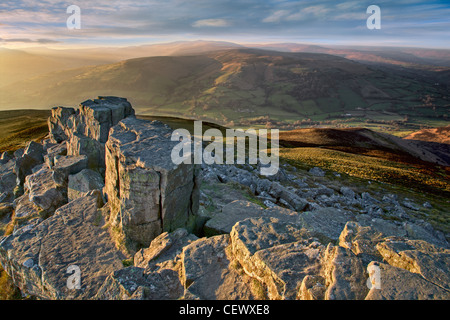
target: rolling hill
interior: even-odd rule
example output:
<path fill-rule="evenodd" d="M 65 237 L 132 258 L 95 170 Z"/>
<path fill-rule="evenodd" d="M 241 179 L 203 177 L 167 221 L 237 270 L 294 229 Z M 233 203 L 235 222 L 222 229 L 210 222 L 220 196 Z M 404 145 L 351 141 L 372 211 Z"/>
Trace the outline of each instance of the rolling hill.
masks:
<path fill-rule="evenodd" d="M 418 131 L 410 134 L 403 138 L 406 139 L 424 141 L 435 142 L 439 143 L 448 144 L 450 145 L 450 124 L 449 126 L 443 127 L 424 129 Z"/>
<path fill-rule="evenodd" d="M 47 108 L 57 105 L 75 105 L 91 96 L 106 95 L 115 95 L 127 97 L 141 114 L 188 117 L 207 120 L 221 124 L 236 125 L 266 125 L 272 121 L 278 121 L 291 125 L 302 120 L 322 121 L 358 119 L 365 122 L 372 121 L 393 122 L 415 117 L 426 117 L 432 119 L 443 119 L 450 101 L 444 84 L 438 84 L 442 71 L 425 73 L 412 69 L 398 69 L 380 68 L 330 54 L 298 52 L 285 52 L 246 48 L 236 48 L 223 50 L 218 46 L 211 52 L 193 53 L 206 50 L 207 44 L 198 44 L 190 47 L 192 54 L 138 58 L 95 66 L 85 66 L 42 74 L 0 87 L 0 109 L 25 108 Z M 175 45 L 172 53 L 181 52 Z"/>

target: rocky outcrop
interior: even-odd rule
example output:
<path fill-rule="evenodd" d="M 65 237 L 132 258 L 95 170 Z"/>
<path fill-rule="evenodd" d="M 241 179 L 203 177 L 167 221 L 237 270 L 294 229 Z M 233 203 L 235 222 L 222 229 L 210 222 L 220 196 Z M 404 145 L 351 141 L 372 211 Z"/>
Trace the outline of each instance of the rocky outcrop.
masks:
<path fill-rule="evenodd" d="M 149 247 L 138 252 L 134 259 L 134 266 L 112 274 L 105 283 L 98 298 L 145 299 L 169 298 L 169 291 L 174 293 L 170 298 L 177 299 L 285 299 L 320 300 L 407 299 L 448 299 L 450 295 L 446 274 L 449 250 L 435 247 L 422 241 L 413 241 L 397 238 L 395 246 L 404 250 L 398 253 L 398 249 L 385 249 L 395 241 L 390 238 L 380 238 L 381 234 L 368 227 L 362 227 L 350 221 L 342 232 L 340 245 L 323 242 L 313 233 L 297 224 L 283 222 L 279 219 L 267 216 L 242 220 L 233 226 L 231 233 L 198 239 L 190 236 L 186 230 L 179 229 L 172 233 L 165 233 L 154 240 Z M 427 272 L 420 265 L 432 254 L 437 255 L 435 266 Z M 375 260 L 370 259 L 364 248 L 348 247 L 350 243 L 362 245 L 364 239 L 367 246 L 372 240 L 369 252 Z M 375 257 L 387 256 L 394 250 L 400 258 L 388 258 L 387 263 L 380 263 Z M 169 281 L 164 284 L 157 280 L 163 271 L 170 274 Z M 374 265 L 378 268 L 377 281 L 369 271 Z M 402 253 L 409 249 L 412 253 Z M 158 296 L 156 290 L 162 292 Z"/>
<path fill-rule="evenodd" d="M 134 110 L 131 105 L 125 98 L 111 97 L 99 97 L 98 99 L 90 100 L 81 103 L 78 110 L 71 108 L 67 108 L 59 107 L 52 109 L 52 114 L 48 121 L 51 141 L 55 143 L 59 143 L 63 141 L 67 141 L 67 154 L 73 156 L 85 155 L 88 159 L 89 168 L 104 167 L 104 145 L 108 139 L 110 128 L 126 117 L 134 115 Z"/>
<path fill-rule="evenodd" d="M 177 165 L 172 163 L 170 153 L 177 142 L 170 141 L 172 130 L 161 122 L 156 121 L 150 122 L 130 117 L 123 120 L 116 126 L 111 129 L 109 140 L 106 144 L 106 161 L 105 190 L 110 208 L 110 221 L 114 227 L 116 224 L 128 239 L 138 244 L 149 245 L 152 240 L 164 231 L 172 231 L 181 227 L 188 227 L 193 224 L 198 207 L 198 185 L 195 166 L 183 164 Z"/>

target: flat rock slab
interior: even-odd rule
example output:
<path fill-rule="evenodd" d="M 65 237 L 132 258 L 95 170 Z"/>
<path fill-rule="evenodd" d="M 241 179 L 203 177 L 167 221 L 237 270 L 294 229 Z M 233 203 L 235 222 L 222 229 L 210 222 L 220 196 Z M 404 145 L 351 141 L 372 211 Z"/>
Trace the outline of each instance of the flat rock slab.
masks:
<path fill-rule="evenodd" d="M 181 277 L 185 290 L 185 299 L 227 300 L 245 300 L 254 299 L 254 296 L 248 285 L 242 276 L 231 266 L 232 257 L 227 249 L 229 245 L 230 235 L 219 235 L 209 238 L 203 238 L 196 241 L 185 247 L 182 254 L 182 273 Z"/>
<path fill-rule="evenodd" d="M 368 266 L 378 266 L 380 275 L 379 284 L 379 288 L 373 286 L 370 290 L 365 299 L 368 300 L 446 300 L 450 299 L 450 292 L 426 280 L 418 274 L 410 272 L 404 269 L 395 267 L 387 264 L 373 262 Z"/>
<path fill-rule="evenodd" d="M 258 205 L 248 201 L 237 200 L 225 205 L 222 209 L 222 211 L 216 214 L 209 220 L 207 222 L 204 227 L 205 233 L 208 236 L 220 234 L 230 233 L 233 226 L 238 222 L 244 220 L 248 218 L 257 217 L 261 217 L 263 213 L 264 209 Z"/>
<path fill-rule="evenodd" d="M 78 199 L 58 209 L 55 215 L 34 226 L 26 226 L 1 241 L 0 246 L 0 260 L 5 269 L 23 293 L 38 297 L 42 299 L 88 299 L 93 298 L 108 275 L 114 271 L 123 268 L 122 262 L 124 258 L 114 245 L 107 231 L 103 227 L 103 218 L 98 210 L 101 203 L 101 196 L 99 192 L 92 192 L 86 196 Z M 81 289 L 69 289 L 68 280 L 71 274 L 67 269 L 71 266 L 79 267 L 81 278 Z"/>
<path fill-rule="evenodd" d="M 376 247 L 385 260 L 391 265 L 397 267 L 402 268 L 411 272 L 419 274 L 428 281 L 446 289 L 450 291 L 450 250 L 438 247 L 421 240 L 387 239 L 385 242 L 378 243 Z"/>
<path fill-rule="evenodd" d="M 334 208 L 322 208 L 316 211 L 308 212 L 304 212 L 300 217 L 300 221 L 301 225 L 312 232 L 316 232 L 321 234 L 329 239 L 334 241 L 338 240 L 341 233 L 347 221 L 352 220 L 353 216 L 345 211 L 340 211 Z"/>

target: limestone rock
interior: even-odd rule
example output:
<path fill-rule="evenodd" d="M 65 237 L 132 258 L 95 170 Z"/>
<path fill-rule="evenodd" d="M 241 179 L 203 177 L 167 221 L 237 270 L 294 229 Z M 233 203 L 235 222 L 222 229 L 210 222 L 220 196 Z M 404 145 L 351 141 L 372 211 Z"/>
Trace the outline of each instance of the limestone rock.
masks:
<path fill-rule="evenodd" d="M 347 222 L 352 219 L 352 215 L 344 211 L 333 208 L 322 208 L 316 211 L 308 212 L 304 212 L 301 216 L 300 214 L 300 219 L 302 226 L 309 230 L 321 234 L 329 239 L 334 240 L 338 240 L 342 230 Z"/>
<path fill-rule="evenodd" d="M 297 297 L 298 300 L 324 300 L 325 296 L 326 288 L 325 278 L 319 275 L 307 275 L 303 278 Z"/>
<path fill-rule="evenodd" d="M 35 173 L 26 177 L 26 180 L 24 185 L 28 195 L 29 199 L 32 203 L 48 213 L 53 213 L 58 208 L 66 203 L 67 203 L 67 197 L 66 190 L 58 186 L 54 181 L 53 177 L 54 171 L 45 166 Z"/>
<path fill-rule="evenodd" d="M 172 129 L 158 121 L 151 122 L 128 117 L 112 128 L 109 139 L 106 145 L 106 161 L 105 190 L 111 210 L 110 222 L 119 224 L 120 228 L 129 239 L 143 245 L 148 246 L 153 239 L 164 231 L 171 231 L 181 228 L 189 227 L 198 209 L 198 200 L 199 194 L 195 166 L 186 164 L 174 165 L 171 160 L 171 151 L 178 142 L 171 141 Z"/>
<path fill-rule="evenodd" d="M 184 289 L 180 282 L 177 272 L 167 269 L 152 273 L 149 275 L 145 273 L 143 268 L 131 266 L 126 268 L 115 271 L 107 278 L 95 297 L 95 299 L 102 300 L 165 300 L 178 299 L 183 295 Z"/>
<path fill-rule="evenodd" d="M 78 199 L 58 209 L 55 215 L 38 224 L 27 226 L 12 235 L 4 238 L 0 244 L 0 260 L 5 269 L 23 293 L 38 297 L 42 299 L 88 299 L 93 298 L 107 276 L 116 270 L 121 269 L 123 256 L 118 252 L 110 238 L 108 232 L 102 227 L 103 221 L 97 209 L 102 205 L 100 192 L 92 192 L 86 196 Z M 68 270 L 69 266 L 78 266 L 81 273 L 81 289 L 71 289 L 66 285 L 70 274 Z"/>
<path fill-rule="evenodd" d="M 76 133 L 71 134 L 67 143 L 68 147 L 67 150 L 67 154 L 72 156 L 76 156 L 83 155 L 87 156 L 88 162 L 88 167 L 92 169 L 105 167 L 105 146 L 99 141 L 75 132 Z"/>
<path fill-rule="evenodd" d="M 77 126 L 77 132 L 82 134 L 85 136 L 98 141 L 102 144 L 107 142 L 110 128 L 118 124 L 123 119 L 134 114 L 134 110 L 129 102 L 125 98 L 113 97 L 100 97 L 97 99 L 84 101 L 80 104 L 78 121 Z"/>
<path fill-rule="evenodd" d="M 450 250 L 437 247 L 422 240 L 387 239 L 385 242 L 378 243 L 376 247 L 385 260 L 391 265 L 400 268 L 419 274 L 428 281 L 446 289 L 450 291 Z"/>
<path fill-rule="evenodd" d="M 380 288 L 373 286 L 370 290 L 365 299 L 368 300 L 448 300 L 450 297 L 450 292 L 426 280 L 421 276 L 415 273 L 383 263 L 372 262 L 368 267 L 375 266 L 379 267 L 380 283 Z"/>
<path fill-rule="evenodd" d="M 53 179 L 58 186 L 66 187 L 68 182 L 68 178 L 70 174 L 75 174 L 87 168 L 88 160 L 87 156 L 83 155 L 78 156 L 61 156 L 55 159 L 54 165 L 52 169 L 54 173 L 52 175 Z"/>
<path fill-rule="evenodd" d="M 60 107 L 52 109 L 52 114 L 48 121 L 51 141 L 59 143 L 63 141 L 67 141 L 67 154 L 74 156 L 86 155 L 88 159 L 89 168 L 105 167 L 104 158 L 105 154 L 104 147 L 109 135 L 110 128 L 126 117 L 134 115 L 134 110 L 131 105 L 125 98 L 111 97 L 99 97 L 98 99 L 90 100 L 81 103 L 78 110 L 71 108 L 64 108 Z"/>
<path fill-rule="evenodd" d="M 54 107 L 56 108 L 52 108 L 52 113 L 48 120 L 49 131 L 50 135 L 50 140 L 54 143 L 60 143 L 68 139 L 67 131 L 67 124 L 69 117 L 76 114 L 75 108 Z"/>
<path fill-rule="evenodd" d="M 182 268 L 181 275 L 182 283 L 186 290 L 185 295 L 185 299 L 191 299 L 195 297 L 202 299 L 213 300 L 246 300 L 253 299 L 254 297 L 248 285 L 242 280 L 242 276 L 231 266 L 231 258 L 228 251 L 226 250 L 229 244 L 230 235 L 219 235 L 209 238 L 202 238 L 190 244 L 183 249 L 182 258 Z"/>
<path fill-rule="evenodd" d="M 53 167 L 55 163 L 55 159 L 59 156 L 63 156 L 67 155 L 67 145 L 66 141 L 65 141 L 58 144 L 56 144 L 48 148 L 47 151 L 46 155 L 44 157 L 44 161 L 50 169 Z"/>
<path fill-rule="evenodd" d="M 134 256 L 134 265 L 145 269 L 163 261 L 171 261 L 175 259 L 177 255 L 181 254 L 183 247 L 187 246 L 190 243 L 198 239 L 195 235 L 189 234 L 187 230 L 180 228 L 171 233 L 165 232 L 160 235 L 153 240 L 148 248 L 139 250 Z"/>
<path fill-rule="evenodd" d="M 346 224 L 339 238 L 339 246 L 349 249 L 356 255 L 367 254 L 375 256 L 380 254 L 376 248 L 377 243 L 383 240 L 384 236 L 381 232 L 376 231 L 369 226 L 362 226 L 357 223 L 358 222 L 350 221 L 346 223 Z"/>
<path fill-rule="evenodd" d="M 323 271 L 324 277 L 327 284 L 327 289 L 325 293 L 325 300 L 363 300 L 368 292 L 368 289 L 366 283 L 368 276 L 361 260 L 356 257 L 350 250 L 342 247 L 329 244 L 323 256 Z"/>
<path fill-rule="evenodd" d="M 80 197 L 84 196 L 84 194 L 92 190 L 102 190 L 104 186 L 104 182 L 102 176 L 96 171 L 88 169 L 82 169 L 79 173 L 68 176 L 68 201 L 71 201 Z"/>
<path fill-rule="evenodd" d="M 300 241 L 272 246 L 272 247 L 260 250 L 256 252 L 252 259 L 256 268 L 252 270 L 252 274 L 261 279 L 267 287 L 269 298 L 274 299 L 295 299 L 300 286 L 304 277 L 309 275 L 314 276 L 319 274 L 321 267 L 321 257 L 325 249 L 323 245 L 314 238 L 310 238 Z"/>
<path fill-rule="evenodd" d="M 14 172 L 14 160 L 11 160 L 6 163 L 0 166 L 0 202 L 12 202 L 14 197 L 14 188 L 16 185 L 16 175 Z"/>
<path fill-rule="evenodd" d="M 255 204 L 248 201 L 236 200 L 223 207 L 221 212 L 214 215 L 205 225 L 204 229 L 207 236 L 221 234 L 226 233 L 230 233 L 233 226 L 239 221 L 243 220 L 247 218 L 256 217 L 260 217 L 263 212 L 263 208 Z"/>
<path fill-rule="evenodd" d="M 43 146 L 32 141 L 27 145 L 24 151 L 23 155 L 15 160 L 14 171 L 17 177 L 17 185 L 23 185 L 26 177 L 32 173 L 32 169 L 36 166 L 44 162 L 43 153 Z"/>
<path fill-rule="evenodd" d="M 41 211 L 42 209 L 32 202 L 30 201 L 29 196 L 28 194 L 25 194 L 15 200 L 14 203 L 14 212 L 15 210 L 14 218 L 17 219 L 27 219 L 33 217 L 37 217 Z"/>

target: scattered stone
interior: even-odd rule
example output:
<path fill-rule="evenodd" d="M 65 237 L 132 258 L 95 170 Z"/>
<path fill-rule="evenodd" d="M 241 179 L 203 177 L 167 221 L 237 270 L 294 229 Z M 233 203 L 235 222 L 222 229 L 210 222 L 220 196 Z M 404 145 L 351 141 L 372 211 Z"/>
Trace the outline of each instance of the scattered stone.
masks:
<path fill-rule="evenodd" d="M 407 208 L 415 211 L 419 211 L 420 209 L 420 207 L 408 199 L 408 200 L 403 201 L 403 206 Z"/>
<path fill-rule="evenodd" d="M 315 167 L 311 169 L 310 168 L 309 172 L 311 175 L 319 177 L 324 177 L 325 175 L 325 171 L 317 167 Z"/>
<path fill-rule="evenodd" d="M 425 208 L 431 209 L 434 207 L 428 202 L 424 202 L 422 206 Z"/>
<path fill-rule="evenodd" d="M 341 194 L 345 197 L 351 200 L 355 199 L 355 193 L 351 188 L 347 187 L 341 187 L 340 190 Z"/>

